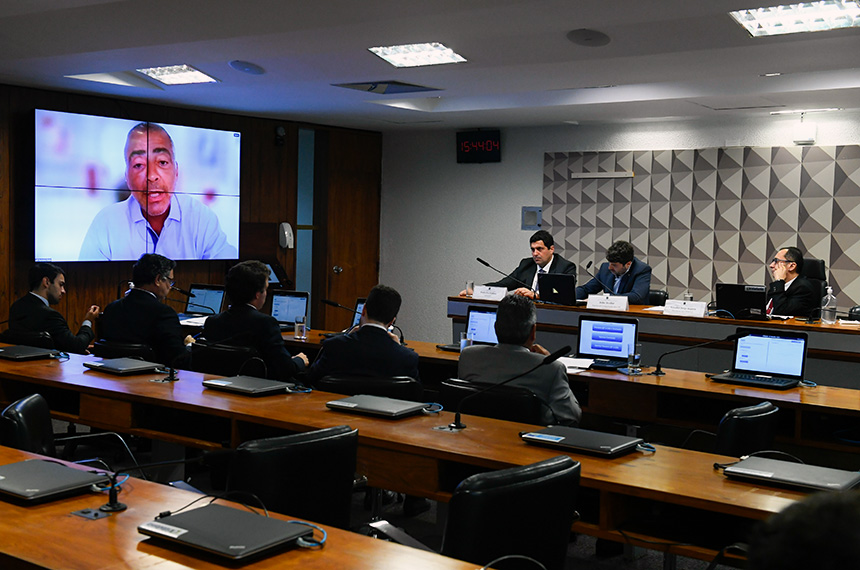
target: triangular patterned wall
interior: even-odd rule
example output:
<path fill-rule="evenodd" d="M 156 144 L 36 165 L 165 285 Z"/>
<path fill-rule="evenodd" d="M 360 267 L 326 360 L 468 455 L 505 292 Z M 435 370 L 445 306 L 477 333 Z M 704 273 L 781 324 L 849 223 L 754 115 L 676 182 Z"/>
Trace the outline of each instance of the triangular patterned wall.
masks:
<path fill-rule="evenodd" d="M 582 266 L 589 261 L 600 264 L 610 243 L 621 238 L 632 242 L 637 254 L 653 267 L 652 288 L 667 288 L 671 298 L 679 298 L 688 289 L 696 299 L 710 301 L 715 282 L 762 284 L 771 281 L 765 264 L 781 246 L 796 245 L 809 257 L 825 259 L 829 278 L 842 308 L 860 304 L 860 145 L 836 146 L 718 148 L 689 150 L 545 153 L 542 224 L 554 237 L 564 257 Z M 634 171 L 634 178 L 571 179 L 570 173 L 623 172 Z"/>

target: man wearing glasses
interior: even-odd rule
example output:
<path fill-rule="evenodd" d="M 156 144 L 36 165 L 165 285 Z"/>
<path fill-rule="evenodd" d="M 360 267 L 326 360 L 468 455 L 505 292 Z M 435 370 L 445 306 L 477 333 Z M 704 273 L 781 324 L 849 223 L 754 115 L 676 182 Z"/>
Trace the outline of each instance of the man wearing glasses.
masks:
<path fill-rule="evenodd" d="M 185 346 L 194 340 L 184 334 L 175 311 L 163 303 L 173 285 L 175 262 L 159 254 L 143 254 L 133 267 L 133 280 L 134 286 L 125 297 L 109 304 L 105 309 L 99 322 L 99 330 L 102 338 L 109 341 L 144 344 L 150 346 L 155 352 L 157 362 L 175 367 L 177 358 L 186 352 Z"/>
<path fill-rule="evenodd" d="M 803 265 L 803 257 L 801 251 L 795 247 L 788 247 L 780 250 L 770 262 L 769 267 L 774 280 L 769 286 L 767 292 L 767 314 L 771 315 L 808 317 L 820 307 L 821 299 L 817 297 L 816 288 L 808 279 L 800 275 Z"/>

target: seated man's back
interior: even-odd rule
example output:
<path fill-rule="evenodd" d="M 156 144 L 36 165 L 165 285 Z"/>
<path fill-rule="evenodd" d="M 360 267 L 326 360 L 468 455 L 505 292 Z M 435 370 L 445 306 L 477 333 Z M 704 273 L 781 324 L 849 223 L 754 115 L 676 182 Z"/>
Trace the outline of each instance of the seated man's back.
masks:
<path fill-rule="evenodd" d="M 142 290 L 132 289 L 126 297 L 110 303 L 105 309 L 99 321 L 100 338 L 110 341 L 148 345 L 154 350 L 157 362 L 173 366 L 175 359 L 185 353 L 183 340 L 184 334 L 175 311 L 157 300 L 154 295 Z"/>

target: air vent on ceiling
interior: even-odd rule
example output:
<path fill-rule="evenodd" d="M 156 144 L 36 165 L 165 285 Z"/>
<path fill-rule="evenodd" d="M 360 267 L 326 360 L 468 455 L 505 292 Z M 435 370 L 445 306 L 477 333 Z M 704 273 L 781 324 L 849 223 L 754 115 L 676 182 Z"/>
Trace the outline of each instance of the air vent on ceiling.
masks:
<path fill-rule="evenodd" d="M 345 83 L 346 84 L 333 84 L 334 86 L 368 92 L 382 94 L 398 94 L 433 91 L 438 91 L 442 89 L 406 83 L 398 81 L 379 81 L 377 82 Z"/>

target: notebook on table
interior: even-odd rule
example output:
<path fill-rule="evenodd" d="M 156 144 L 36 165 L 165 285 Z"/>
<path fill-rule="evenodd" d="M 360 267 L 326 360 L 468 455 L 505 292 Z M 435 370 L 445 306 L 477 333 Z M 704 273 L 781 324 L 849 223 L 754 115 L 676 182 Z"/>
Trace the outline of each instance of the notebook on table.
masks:
<path fill-rule="evenodd" d="M 104 359 L 97 361 L 87 361 L 83 363 L 85 367 L 102 372 L 118 375 L 124 375 L 143 374 L 161 371 L 163 365 L 161 364 L 127 357 L 125 358 Z"/>
<path fill-rule="evenodd" d="M 253 396 L 260 396 L 272 394 L 283 394 L 289 389 L 294 388 L 295 384 L 274 380 L 241 375 L 228 377 L 203 380 L 202 385 L 208 388 Z"/>
<path fill-rule="evenodd" d="M 494 345 L 498 343 L 495 331 L 495 324 L 497 307 L 494 305 L 482 305 L 478 306 L 468 306 L 467 313 L 466 332 L 473 345 L 477 344 Z M 460 343 L 453 344 L 437 345 L 438 349 L 454 352 L 460 352 Z"/>
<path fill-rule="evenodd" d="M 759 457 L 749 457 L 725 468 L 724 474 L 733 479 L 811 490 L 830 490 L 839 491 L 855 488 L 860 482 L 860 472 L 836 469 Z"/>
<path fill-rule="evenodd" d="M 49 349 L 20 345 L 13 345 L 15 346 L 0 347 L 0 358 L 11 360 L 31 360 L 49 358 L 55 357 L 59 355 L 58 351 L 54 349 Z"/>
<path fill-rule="evenodd" d="M 711 376 L 712 381 L 776 389 L 789 389 L 795 387 L 804 377 L 808 336 L 803 332 L 775 330 L 759 330 L 739 328 L 736 333 L 744 335 L 735 340 L 732 368 L 730 372 Z"/>
<path fill-rule="evenodd" d="M 182 512 L 138 525 L 138 531 L 157 540 L 198 550 L 235 561 L 268 555 L 295 545 L 299 538 L 310 537 L 313 531 L 311 527 L 272 518 L 240 509 L 213 504 Z"/>
<path fill-rule="evenodd" d="M 538 288 L 540 296 L 540 302 L 571 306 L 576 304 L 576 297 L 575 293 L 576 283 L 576 276 L 571 274 L 558 274 L 547 273 L 538 275 Z"/>
<path fill-rule="evenodd" d="M 189 291 L 193 296 L 187 299 L 185 310 L 178 315 L 180 321 L 195 318 L 206 317 L 220 313 L 223 307 L 225 296 L 225 287 L 221 285 L 197 284 L 191 284 Z"/>
<path fill-rule="evenodd" d="M 562 426 L 552 426 L 536 432 L 524 432 L 519 435 L 525 442 L 545 446 L 567 450 L 609 457 L 614 457 L 635 450 L 637 446 L 644 442 L 641 438 Z"/>
<path fill-rule="evenodd" d="M 35 459 L 0 466 L 0 495 L 19 501 L 30 503 L 44 502 L 85 492 L 94 484 L 108 482 L 108 477 L 102 473 L 97 473 L 73 468 L 57 462 Z"/>
<path fill-rule="evenodd" d="M 590 368 L 608 370 L 614 370 L 627 366 L 627 359 L 629 351 L 637 342 L 638 334 L 638 319 L 598 316 L 588 316 L 582 315 L 579 321 L 579 330 L 577 356 L 581 358 L 588 358 L 594 361 Z"/>
<path fill-rule="evenodd" d="M 721 283 L 715 283 L 715 297 L 717 310 L 727 311 L 733 318 L 740 319 L 766 320 L 766 288 L 762 285 L 730 284 Z M 730 315 L 723 313 L 717 313 L 717 316 L 727 317 Z"/>
<path fill-rule="evenodd" d="M 390 418 L 400 418 L 420 413 L 425 408 L 426 404 L 384 397 L 368 395 L 357 395 L 325 403 L 327 407 L 334 410 L 373 415 Z"/>
<path fill-rule="evenodd" d="M 296 316 L 307 318 L 307 313 L 309 296 L 309 292 L 298 291 L 276 290 L 272 292 L 272 315 L 278 322 L 279 326 L 282 331 L 290 331 L 294 330 Z"/>

